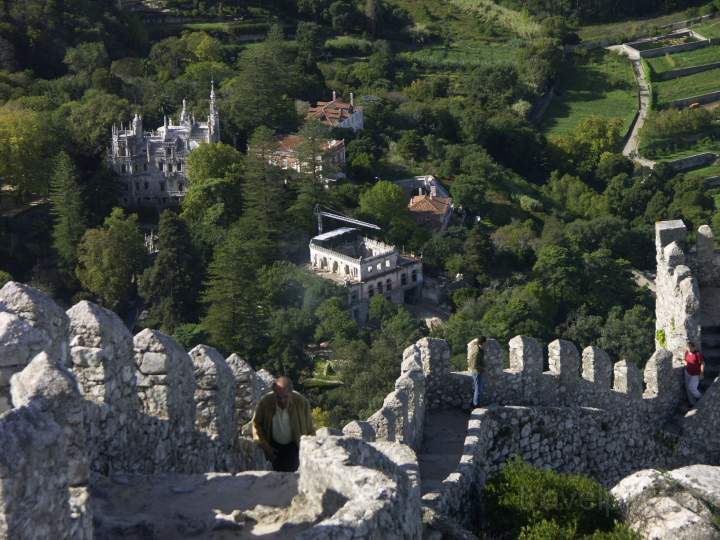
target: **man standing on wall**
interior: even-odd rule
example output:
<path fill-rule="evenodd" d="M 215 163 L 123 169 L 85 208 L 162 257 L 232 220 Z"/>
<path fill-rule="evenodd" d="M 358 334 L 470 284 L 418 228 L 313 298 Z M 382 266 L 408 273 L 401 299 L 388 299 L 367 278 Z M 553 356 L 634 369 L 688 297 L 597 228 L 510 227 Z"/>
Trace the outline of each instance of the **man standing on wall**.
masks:
<path fill-rule="evenodd" d="M 685 384 L 689 403 L 692 407 L 700 399 L 701 394 L 698 388 L 699 386 L 700 378 L 704 371 L 704 358 L 702 353 L 698 351 L 694 342 L 688 342 L 688 350 L 685 354 L 685 358 L 686 366 L 684 372 Z"/>
<path fill-rule="evenodd" d="M 268 460 L 272 463 L 274 471 L 287 472 L 296 471 L 299 465 L 299 444 L 301 435 L 314 435 L 315 432 L 309 403 L 300 393 L 293 391 L 292 381 L 287 377 L 278 377 L 272 388 L 272 391 L 261 398 L 259 402 L 252 420 L 253 426 L 253 438 L 258 441 Z"/>
<path fill-rule="evenodd" d="M 476 339 L 476 344 L 471 345 L 468 355 L 468 370 L 472 376 L 473 380 L 473 392 L 472 409 L 479 408 L 482 391 L 483 383 L 483 376 L 485 368 L 484 347 L 486 343 L 486 339 L 483 335 Z"/>

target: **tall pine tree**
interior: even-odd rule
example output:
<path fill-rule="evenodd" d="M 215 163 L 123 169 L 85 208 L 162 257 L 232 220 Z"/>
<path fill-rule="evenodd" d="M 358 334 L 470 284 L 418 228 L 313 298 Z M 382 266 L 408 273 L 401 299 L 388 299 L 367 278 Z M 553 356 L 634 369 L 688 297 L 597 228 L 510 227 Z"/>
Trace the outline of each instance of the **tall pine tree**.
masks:
<path fill-rule="evenodd" d="M 74 268 L 77 261 L 77 247 L 86 229 L 86 218 L 82 201 L 82 192 L 78 180 L 77 172 L 71 159 L 66 153 L 62 152 L 58 155 L 51 180 L 50 193 L 51 212 L 54 220 L 53 233 L 53 245 L 59 257 L 59 267 L 66 272 L 71 272 Z"/>
<path fill-rule="evenodd" d="M 212 343 L 226 350 L 250 357 L 256 356 L 264 351 L 266 343 L 268 310 L 263 301 L 256 274 L 262 262 L 259 253 L 262 249 L 251 222 L 242 220 L 230 230 L 221 244 L 216 248 L 213 260 L 209 268 L 209 275 L 203 295 L 203 301 L 207 306 L 207 312 L 201 323 L 210 334 Z"/>
<path fill-rule="evenodd" d="M 149 305 L 149 311 L 154 323 L 158 323 L 164 332 L 173 333 L 180 324 L 193 321 L 195 317 L 198 292 L 201 278 L 189 231 L 185 222 L 172 211 L 166 210 L 161 215 L 159 225 L 159 251 L 152 267 L 146 269 L 139 283 L 139 290 L 141 295 Z"/>
<path fill-rule="evenodd" d="M 261 127 L 254 132 L 250 142 L 251 151 L 246 159 L 245 181 L 243 188 L 243 226 L 255 229 L 254 237 L 260 247 L 259 256 L 265 264 L 269 263 L 276 254 L 275 245 L 278 238 L 284 231 L 284 210 L 286 199 L 283 187 L 284 176 L 282 171 L 268 162 L 277 145 L 271 130 Z"/>

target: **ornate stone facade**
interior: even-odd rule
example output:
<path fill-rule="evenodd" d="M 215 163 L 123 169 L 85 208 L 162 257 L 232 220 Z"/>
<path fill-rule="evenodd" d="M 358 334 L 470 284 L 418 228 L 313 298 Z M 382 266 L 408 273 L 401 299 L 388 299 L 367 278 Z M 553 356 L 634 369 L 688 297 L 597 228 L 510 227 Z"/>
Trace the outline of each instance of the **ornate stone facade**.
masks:
<path fill-rule="evenodd" d="M 162 208 L 170 206 L 178 206 L 188 189 L 188 181 L 186 172 L 188 155 L 201 144 L 219 141 L 220 124 L 219 113 L 216 105 L 214 88 L 211 87 L 208 118 L 204 121 L 197 121 L 192 113 L 186 110 L 185 99 L 177 123 L 173 123 L 173 119 L 166 116 L 163 125 L 154 131 L 144 131 L 141 116 L 135 115 L 129 127 L 113 126 L 111 144 L 108 154 L 108 163 L 121 180 L 121 188 L 120 203 L 126 207 L 149 207 Z"/>

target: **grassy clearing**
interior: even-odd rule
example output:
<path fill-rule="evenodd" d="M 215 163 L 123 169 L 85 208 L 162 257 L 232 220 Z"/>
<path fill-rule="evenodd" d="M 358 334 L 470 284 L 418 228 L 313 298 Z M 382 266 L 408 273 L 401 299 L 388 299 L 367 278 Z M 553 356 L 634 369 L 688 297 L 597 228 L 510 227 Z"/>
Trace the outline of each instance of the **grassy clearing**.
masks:
<path fill-rule="evenodd" d="M 716 164 L 698 169 L 685 173 L 685 176 L 691 178 L 701 178 L 703 179 L 715 176 L 720 176 L 720 164 Z M 719 195 L 715 198 L 716 204 L 716 209 L 720 208 L 717 204 Z"/>
<path fill-rule="evenodd" d="M 576 57 L 576 66 L 565 73 L 560 84 L 560 93 L 548 108 L 542 128 L 549 136 L 562 135 L 572 131 L 582 119 L 592 116 L 600 116 L 606 118 L 621 118 L 627 130 L 636 114 L 638 105 L 636 84 L 631 65 L 627 59 L 611 52 L 600 49 L 588 54 L 586 58 Z"/>
<path fill-rule="evenodd" d="M 680 11 L 652 18 L 639 20 L 637 19 L 605 24 L 591 25 L 579 28 L 579 36 L 584 41 L 608 40 L 626 41 L 650 35 L 654 35 L 661 32 L 659 27 L 663 25 L 686 19 L 687 17 L 685 11 Z"/>
<path fill-rule="evenodd" d="M 696 96 L 708 93 L 713 91 L 720 90 L 720 69 L 713 69 L 707 71 L 667 81 L 653 82 L 653 91 L 656 95 L 656 102 L 659 106 L 666 105 L 675 100 Z"/>
<path fill-rule="evenodd" d="M 513 62 L 517 57 L 519 47 L 513 46 L 512 42 L 508 43 L 490 43 L 471 42 L 448 45 L 434 45 L 411 51 L 400 52 L 398 56 L 408 63 L 415 63 L 426 69 L 435 70 L 443 70 L 473 67 L 480 65 L 508 62 Z"/>
<path fill-rule="evenodd" d="M 490 22 L 495 22 L 511 31 L 513 33 L 523 38 L 532 38 L 541 35 L 542 31 L 542 26 L 536 21 L 525 11 L 517 11 L 497 4 L 491 0 L 451 0 L 453 4 L 465 11 L 476 14 L 484 20 Z"/>
<path fill-rule="evenodd" d="M 707 64 L 720 61 L 720 46 L 709 46 L 700 49 L 652 58 L 646 59 L 652 70 L 656 73 L 660 74 L 669 71 Z"/>
<path fill-rule="evenodd" d="M 692 27 L 694 28 L 692 29 L 701 35 L 706 38 L 720 38 L 720 18 L 716 18 L 703 24 Z"/>

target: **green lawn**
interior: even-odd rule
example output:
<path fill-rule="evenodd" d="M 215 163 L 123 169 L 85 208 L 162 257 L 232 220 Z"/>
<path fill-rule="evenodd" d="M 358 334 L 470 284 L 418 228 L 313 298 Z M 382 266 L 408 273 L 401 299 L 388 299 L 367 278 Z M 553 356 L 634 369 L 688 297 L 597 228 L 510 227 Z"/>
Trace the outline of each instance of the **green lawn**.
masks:
<path fill-rule="evenodd" d="M 549 135 L 561 135 L 572 131 L 579 122 L 586 117 L 597 116 L 608 118 L 622 118 L 626 130 L 630 125 L 638 108 L 637 88 L 631 65 L 627 59 L 611 52 L 599 49 L 589 53 L 586 59 L 577 58 L 577 67 L 569 69 L 564 75 L 559 87 L 560 94 L 554 99 L 546 113 L 542 128 Z"/>
<path fill-rule="evenodd" d="M 667 81 L 653 82 L 653 91 L 656 95 L 656 102 L 658 106 L 666 105 L 675 100 L 696 96 L 718 90 L 720 90 L 720 69 L 714 69 L 680 78 Z"/>
<path fill-rule="evenodd" d="M 660 74 L 668 71 L 707 64 L 720 61 L 720 45 L 718 46 L 710 46 L 690 51 L 646 59 L 652 70 L 656 73 Z"/>
<path fill-rule="evenodd" d="M 720 18 L 716 18 L 703 24 L 691 27 L 692 29 L 704 37 L 709 38 L 720 38 Z"/>

